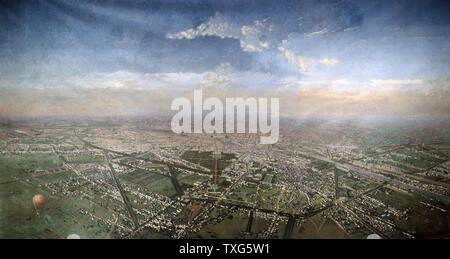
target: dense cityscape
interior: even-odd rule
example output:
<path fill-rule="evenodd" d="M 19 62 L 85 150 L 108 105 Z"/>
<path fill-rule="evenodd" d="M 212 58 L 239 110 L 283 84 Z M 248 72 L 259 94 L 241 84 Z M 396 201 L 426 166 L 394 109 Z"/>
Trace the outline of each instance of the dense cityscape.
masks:
<path fill-rule="evenodd" d="M 0 194 L 2 198 L 0 236 L 10 238 L 65 238 L 69 236 L 83 238 L 434 238 L 449 237 L 449 207 L 450 201 L 448 125 L 445 120 L 424 124 L 393 123 L 389 126 L 365 125 L 353 121 L 295 120 L 282 120 L 281 130 L 279 143 L 272 145 L 259 145 L 258 134 L 173 134 L 167 126 L 167 120 L 157 120 L 101 122 L 90 121 L 83 124 L 63 122 L 42 123 L 30 122 L 2 126 L 0 133 L 1 154 L 0 159 Z M 31 202 L 34 195 L 42 195 L 43 201 Z"/>

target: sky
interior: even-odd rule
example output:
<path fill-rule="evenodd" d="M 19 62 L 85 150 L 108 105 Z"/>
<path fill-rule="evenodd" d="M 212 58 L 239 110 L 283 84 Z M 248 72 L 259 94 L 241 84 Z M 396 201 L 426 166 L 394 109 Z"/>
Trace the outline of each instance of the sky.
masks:
<path fill-rule="evenodd" d="M 28 116 L 92 114 L 143 114 L 157 105 L 162 112 L 169 107 L 162 100 L 168 101 L 178 92 L 188 92 L 195 88 L 214 89 L 229 92 L 252 94 L 261 93 L 284 96 L 289 113 L 313 112 L 328 113 L 338 111 L 342 113 L 354 112 L 355 107 L 367 107 L 367 113 L 402 113 L 449 114 L 450 42 L 450 8 L 447 1 L 420 0 L 366 1 L 266 1 L 262 0 L 192 1 L 171 0 L 157 1 L 129 0 L 66 1 L 61 0 L 0 1 L 0 116 Z"/>

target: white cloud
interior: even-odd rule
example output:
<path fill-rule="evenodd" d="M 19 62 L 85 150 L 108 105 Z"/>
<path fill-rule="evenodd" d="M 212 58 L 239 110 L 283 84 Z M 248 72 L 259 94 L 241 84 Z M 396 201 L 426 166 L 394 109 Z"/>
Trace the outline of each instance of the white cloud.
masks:
<path fill-rule="evenodd" d="M 324 58 L 322 59 L 318 62 L 324 65 L 331 66 L 336 64 L 339 63 L 339 60 L 331 58 Z"/>
<path fill-rule="evenodd" d="M 94 73 L 84 77 L 70 78 L 66 80 L 71 83 L 70 85 L 81 88 L 114 89 L 147 90 L 189 90 L 198 87 L 223 87 L 229 85 L 230 81 L 230 77 L 234 72 L 233 67 L 228 63 L 223 63 L 211 70 L 199 73 L 190 72 L 144 73 L 132 72 L 121 70 L 110 73 Z"/>
<path fill-rule="evenodd" d="M 243 41 L 241 41 L 240 44 L 241 48 L 245 51 L 252 52 L 261 52 L 262 50 L 262 48 L 260 46 L 251 44 L 249 43 L 247 43 Z"/>
<path fill-rule="evenodd" d="M 309 33 L 305 33 L 305 36 L 308 37 L 313 37 L 323 35 L 329 33 L 329 32 L 327 28 L 324 28 L 324 29 L 314 32 Z"/>
<path fill-rule="evenodd" d="M 260 52 L 270 47 L 269 42 L 261 37 L 271 31 L 273 30 L 273 26 L 268 24 L 268 19 L 260 20 L 256 20 L 251 24 L 241 26 L 235 23 L 231 22 L 226 18 L 218 14 L 217 14 L 208 20 L 208 22 L 201 24 L 195 28 L 191 28 L 186 30 L 174 33 L 169 33 L 165 36 L 170 39 L 193 39 L 198 37 L 211 36 L 215 36 L 223 39 L 228 38 L 239 40 L 241 48 L 245 51 L 252 52 Z"/>
<path fill-rule="evenodd" d="M 199 86 L 203 88 L 205 87 L 209 88 L 210 87 L 223 87 L 229 84 L 230 82 L 230 80 L 228 76 L 226 75 L 214 72 L 209 72 L 204 75 L 199 83 Z"/>
<path fill-rule="evenodd" d="M 216 67 L 214 71 L 212 71 L 204 73 L 198 85 L 203 88 L 222 88 L 229 85 L 231 81 L 230 76 L 233 72 L 233 67 L 228 63 L 223 63 Z"/>
<path fill-rule="evenodd" d="M 300 80 L 296 78 L 286 78 L 288 79 L 281 80 L 279 83 L 280 88 L 282 89 L 286 88 L 298 90 L 307 87 L 327 87 L 336 86 L 343 87 L 345 88 L 349 86 L 361 85 L 365 84 L 363 82 L 351 81 L 345 78 L 336 79 L 332 80 Z"/>
<path fill-rule="evenodd" d="M 373 84 L 380 85 L 408 85 L 423 84 L 424 81 L 419 79 L 372 79 L 369 81 Z"/>
<path fill-rule="evenodd" d="M 118 71 L 110 73 L 95 73 L 82 78 L 71 78 L 67 80 L 69 85 L 82 88 L 113 89 L 153 90 L 162 89 L 172 90 L 187 89 L 194 88 L 202 79 L 205 73 L 194 73 L 190 72 L 184 73 L 139 73 L 124 71 Z"/>
<path fill-rule="evenodd" d="M 165 36 L 170 39 L 193 39 L 197 37 L 206 36 L 215 36 L 219 37 L 223 39 L 226 38 L 230 38 L 239 39 L 240 32 L 238 27 L 234 24 L 229 22 L 223 17 L 217 15 L 209 19 L 208 23 L 203 23 L 198 26 L 194 29 L 190 29 L 182 31 L 175 33 L 169 33 Z"/>
<path fill-rule="evenodd" d="M 297 55 L 290 50 L 288 48 L 288 44 L 289 45 L 287 40 L 283 40 L 282 44 L 280 45 L 278 49 L 283 57 L 290 63 L 294 65 L 297 69 L 300 72 L 304 74 L 308 73 L 312 68 L 314 63 L 312 59 L 307 58 L 303 56 Z"/>

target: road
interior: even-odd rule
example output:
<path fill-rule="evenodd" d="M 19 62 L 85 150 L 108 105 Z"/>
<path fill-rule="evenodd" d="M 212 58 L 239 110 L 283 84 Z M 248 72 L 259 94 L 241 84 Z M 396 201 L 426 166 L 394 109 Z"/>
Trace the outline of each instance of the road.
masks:
<path fill-rule="evenodd" d="M 132 206 L 122 186 L 117 178 L 115 174 L 115 171 L 111 163 L 109 156 L 107 152 L 105 152 L 105 157 L 106 155 L 108 165 L 110 169 L 110 173 L 119 191 L 125 205 L 125 208 L 127 211 L 132 220 L 135 229 L 139 228 L 139 223 L 136 215 L 133 210 Z"/>

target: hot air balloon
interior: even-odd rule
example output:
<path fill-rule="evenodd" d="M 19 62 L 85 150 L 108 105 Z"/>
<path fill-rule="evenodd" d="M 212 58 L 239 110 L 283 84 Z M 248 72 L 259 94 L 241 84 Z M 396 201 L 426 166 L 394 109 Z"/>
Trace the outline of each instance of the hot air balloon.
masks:
<path fill-rule="evenodd" d="M 32 202 L 36 211 L 37 215 L 39 215 L 39 209 L 42 209 L 44 207 L 45 203 L 45 196 L 41 194 L 37 194 L 32 198 Z"/>
<path fill-rule="evenodd" d="M 367 236 L 367 239 L 381 239 L 381 236 L 377 234 L 371 234 Z"/>
<path fill-rule="evenodd" d="M 81 239 L 81 237 L 77 234 L 69 234 L 67 237 L 67 239 Z"/>

